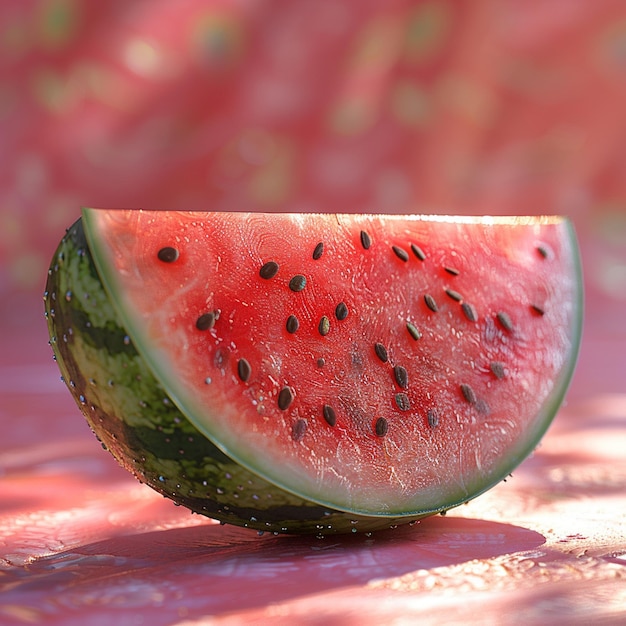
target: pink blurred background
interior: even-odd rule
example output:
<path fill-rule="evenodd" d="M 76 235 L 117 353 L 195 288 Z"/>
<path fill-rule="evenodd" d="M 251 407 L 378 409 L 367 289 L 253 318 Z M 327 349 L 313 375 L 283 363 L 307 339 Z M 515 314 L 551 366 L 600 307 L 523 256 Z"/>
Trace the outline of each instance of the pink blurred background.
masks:
<path fill-rule="evenodd" d="M 48 346 L 41 299 L 48 263 L 65 228 L 78 217 L 81 206 L 240 210 L 529 214 L 556 213 L 570 215 L 576 226 L 584 259 L 586 318 L 581 358 L 568 399 L 570 445 L 585 441 L 580 426 L 609 411 L 613 417 L 612 442 L 623 441 L 626 421 L 626 5 L 623 0 L 116 0 L 0 0 L 0 346 L 0 417 L 4 431 L 0 443 L 0 534 L 13 527 L 13 548 L 34 557 L 48 538 L 44 513 L 39 534 L 23 543 L 15 516 L 32 510 L 65 511 L 79 494 L 91 499 L 112 477 L 129 489 L 106 456 L 88 461 L 98 448 L 61 384 Z M 623 447 L 609 454 L 622 499 L 626 490 Z M 130 509 L 131 529 L 147 528 L 144 508 Z M 533 494 L 542 484 L 532 463 L 525 481 Z M 111 532 L 109 527 L 92 526 L 92 541 Z M 57 469 L 42 479 L 41 468 L 52 459 Z M 73 545 L 87 545 L 77 529 Z M 120 502 L 116 494 L 106 507 Z"/>
<path fill-rule="evenodd" d="M 26 293 L 41 292 L 48 263 L 56 242 L 83 206 L 316 211 L 368 211 L 519 214 L 564 213 L 575 221 L 584 251 L 589 333 L 596 340 L 623 338 L 626 291 L 626 10 L 623 0 L 492 0 L 462 1 L 216 0 L 82 2 L 78 0 L 1 0 L 0 11 L 0 287 L 4 325 L 25 323 L 18 303 Z M 619 387 L 623 378 L 598 359 L 595 372 L 599 386 Z"/>

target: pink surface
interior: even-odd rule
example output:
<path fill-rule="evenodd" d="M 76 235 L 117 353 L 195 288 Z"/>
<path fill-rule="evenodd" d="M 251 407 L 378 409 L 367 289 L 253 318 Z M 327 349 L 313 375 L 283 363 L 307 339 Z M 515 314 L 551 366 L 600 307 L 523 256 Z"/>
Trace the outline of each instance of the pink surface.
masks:
<path fill-rule="evenodd" d="M 0 624 L 236 624 L 240 622 L 290 624 L 471 623 L 619 623 L 626 613 L 626 158 L 626 11 L 621 0 L 488 1 L 280 1 L 80 2 L 76 0 L 6 0 L 0 4 L 0 458 Z M 83 205 L 168 207 L 524 213 L 568 213 L 578 229 L 585 267 L 586 321 L 580 362 L 567 401 L 537 452 L 506 482 L 465 507 L 395 532 L 325 539 L 277 537 L 221 526 L 177 508 L 127 476 L 97 444 L 61 382 L 48 345 L 40 297 L 54 245 Z"/>

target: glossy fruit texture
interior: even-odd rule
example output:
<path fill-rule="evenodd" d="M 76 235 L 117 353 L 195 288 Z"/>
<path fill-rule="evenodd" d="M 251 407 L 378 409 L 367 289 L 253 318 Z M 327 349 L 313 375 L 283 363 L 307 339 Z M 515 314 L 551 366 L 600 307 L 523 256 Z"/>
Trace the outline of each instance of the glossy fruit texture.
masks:
<path fill-rule="evenodd" d="M 576 244 L 568 221 L 557 218 L 429 218 L 405 216 L 243 214 L 87 210 L 63 240 L 51 266 L 46 301 L 52 344 L 67 383 L 97 435 L 121 464 L 151 486 L 185 506 L 220 520 L 277 532 L 342 532 L 374 529 L 410 521 L 465 502 L 504 478 L 529 454 L 547 428 L 565 392 L 577 355 L 581 318 L 580 278 Z"/>

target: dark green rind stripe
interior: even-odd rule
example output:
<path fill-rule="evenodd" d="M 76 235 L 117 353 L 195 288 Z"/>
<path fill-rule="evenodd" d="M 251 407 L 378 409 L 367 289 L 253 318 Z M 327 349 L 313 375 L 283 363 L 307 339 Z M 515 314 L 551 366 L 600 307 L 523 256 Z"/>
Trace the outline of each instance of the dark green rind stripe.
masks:
<path fill-rule="evenodd" d="M 102 286 L 90 255 L 80 220 L 69 229 L 61 242 L 50 267 L 45 297 L 46 315 L 53 349 L 65 382 L 95 434 L 121 465 L 156 491 L 193 511 L 224 522 L 270 532 L 330 534 L 352 532 L 369 532 L 412 522 L 424 516 L 396 518 L 354 515 L 327 508 L 290 494 L 243 468 L 226 456 L 191 424 L 168 397 L 126 335 Z"/>

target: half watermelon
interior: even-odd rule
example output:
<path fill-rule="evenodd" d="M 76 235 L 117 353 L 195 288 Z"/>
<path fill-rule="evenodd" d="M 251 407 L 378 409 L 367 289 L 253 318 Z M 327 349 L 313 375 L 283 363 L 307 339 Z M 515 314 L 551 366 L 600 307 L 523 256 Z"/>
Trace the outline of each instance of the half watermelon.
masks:
<path fill-rule="evenodd" d="M 123 466 L 156 490 L 193 510 L 226 522 L 274 532 L 332 532 L 369 531 L 419 519 L 466 502 L 505 478 L 537 445 L 561 403 L 573 371 L 581 334 L 582 292 L 578 251 L 571 222 L 559 217 L 459 217 L 367 215 L 226 213 L 87 209 L 63 239 L 51 265 L 45 298 L 51 342 L 65 381 L 97 436 Z"/>

